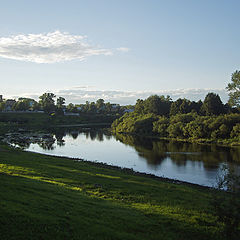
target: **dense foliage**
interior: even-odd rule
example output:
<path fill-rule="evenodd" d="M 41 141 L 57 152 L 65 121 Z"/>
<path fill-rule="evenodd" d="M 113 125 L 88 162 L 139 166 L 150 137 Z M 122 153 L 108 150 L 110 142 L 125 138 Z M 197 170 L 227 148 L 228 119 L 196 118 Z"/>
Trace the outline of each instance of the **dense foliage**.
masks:
<path fill-rule="evenodd" d="M 226 89 L 229 91 L 229 104 L 232 106 L 240 107 L 240 71 L 237 70 L 232 74 L 231 83 L 229 83 Z"/>
<path fill-rule="evenodd" d="M 153 134 L 158 135 L 162 137 L 181 138 L 185 139 L 189 138 L 196 139 L 202 138 L 209 139 L 219 139 L 233 138 L 240 142 L 240 114 L 228 114 L 217 116 L 201 116 L 195 113 L 182 114 L 178 114 L 170 117 L 160 116 L 152 114 L 139 114 L 135 113 L 128 113 L 113 122 L 112 126 L 113 130 L 117 132 L 133 133 L 140 134 Z"/>
<path fill-rule="evenodd" d="M 223 223 L 224 225 L 223 233 L 227 239 L 232 240 L 238 240 L 240 235 L 239 227 L 240 221 L 240 178 L 239 174 L 236 170 L 231 168 L 228 166 L 223 166 L 222 175 L 219 176 L 217 184 L 217 189 L 222 190 L 226 190 L 228 193 L 228 195 L 224 194 L 218 194 L 217 192 L 213 192 L 213 198 L 212 205 L 215 211 L 215 215 L 217 216 L 218 221 Z"/>
<path fill-rule="evenodd" d="M 161 137 L 176 138 L 192 140 L 196 139 L 201 140 L 206 139 L 210 140 L 231 139 L 235 142 L 240 142 L 240 115 L 236 108 L 231 108 L 228 104 L 224 105 L 218 95 L 214 93 L 208 93 L 203 102 L 196 102 L 185 99 L 179 99 L 174 102 L 168 97 L 166 98 L 162 96 L 151 96 L 145 100 L 137 100 L 135 111 L 131 113 L 127 113 L 113 122 L 112 127 L 113 131 L 118 132 L 131 133 L 149 135 L 156 135 Z"/>
<path fill-rule="evenodd" d="M 154 95 L 144 100 L 138 99 L 136 103 L 134 112 L 130 113 L 127 113 L 113 122 L 112 127 L 113 131 L 123 133 L 129 133 L 149 135 L 156 135 L 162 137 L 202 141 L 221 141 L 239 143 L 240 141 L 240 87 L 240 71 L 235 71 L 232 75 L 231 81 L 226 88 L 229 93 L 229 99 L 228 103 L 224 105 L 220 99 L 219 95 L 211 92 L 207 94 L 203 102 L 200 100 L 197 102 L 179 98 L 174 102 L 168 95 L 167 97 Z"/>

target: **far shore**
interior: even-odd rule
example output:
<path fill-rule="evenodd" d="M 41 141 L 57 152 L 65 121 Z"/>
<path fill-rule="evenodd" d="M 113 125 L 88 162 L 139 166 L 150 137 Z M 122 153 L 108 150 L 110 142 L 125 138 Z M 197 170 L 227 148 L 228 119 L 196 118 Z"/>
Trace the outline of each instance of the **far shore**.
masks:
<path fill-rule="evenodd" d="M 111 124 L 109 123 L 85 123 L 81 124 L 62 124 L 51 126 L 54 127 L 87 127 L 102 126 L 109 126 L 109 128 Z"/>

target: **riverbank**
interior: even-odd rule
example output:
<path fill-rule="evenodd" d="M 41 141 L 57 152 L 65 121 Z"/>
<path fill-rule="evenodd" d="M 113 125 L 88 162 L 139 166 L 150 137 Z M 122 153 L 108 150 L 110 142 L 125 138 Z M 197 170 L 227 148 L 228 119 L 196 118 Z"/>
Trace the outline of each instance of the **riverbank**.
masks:
<path fill-rule="evenodd" d="M 212 189 L 177 182 L 175 183 L 168 180 L 136 173 L 128 170 L 74 159 L 50 156 L 16 150 L 1 144 L 0 149 L 0 195 L 1 200 L 0 209 L 0 230 L 2 239 L 139 239 L 223 239 L 221 235 L 221 225 L 215 223 L 215 219 L 210 205 Z"/>
<path fill-rule="evenodd" d="M 110 128 L 111 124 L 109 123 L 85 123 L 83 124 L 67 124 L 55 125 L 54 128 L 65 128 L 80 127 L 86 128 L 86 127 L 88 128 L 95 127 L 108 128 L 106 127 Z"/>
<path fill-rule="evenodd" d="M 0 112 L 0 134 L 4 134 L 10 131 L 14 131 L 20 128 L 31 129 L 45 129 L 55 127 L 72 127 L 101 126 L 105 127 L 110 126 L 112 122 L 117 118 L 116 114 L 109 115 L 103 114 L 92 114 L 82 113 L 78 116 L 51 115 L 36 112 L 30 113 L 26 112 L 26 113 L 2 112 Z"/>
<path fill-rule="evenodd" d="M 205 144 L 216 144 L 222 146 L 240 146 L 240 141 L 239 137 L 240 129 L 240 114 L 226 114 L 217 116 L 215 115 L 203 116 L 196 113 L 179 114 L 168 116 L 160 116 L 152 113 L 146 114 L 135 112 L 126 114 L 115 120 L 111 126 L 114 132 L 119 133 L 136 134 L 140 136 L 151 136 L 166 140 L 181 141 L 192 143 Z"/>
<path fill-rule="evenodd" d="M 196 144 L 205 145 L 213 145 L 225 147 L 240 147 L 240 142 L 238 142 L 234 139 L 209 139 L 199 138 L 201 139 L 190 138 L 186 139 L 182 138 L 178 138 L 162 137 L 155 134 L 151 135 L 152 134 L 141 134 L 125 132 L 116 132 L 112 130 L 110 132 L 116 136 L 120 134 L 125 135 L 135 136 L 140 137 L 149 138 L 153 139 L 170 141 L 175 142 L 180 142 Z"/>

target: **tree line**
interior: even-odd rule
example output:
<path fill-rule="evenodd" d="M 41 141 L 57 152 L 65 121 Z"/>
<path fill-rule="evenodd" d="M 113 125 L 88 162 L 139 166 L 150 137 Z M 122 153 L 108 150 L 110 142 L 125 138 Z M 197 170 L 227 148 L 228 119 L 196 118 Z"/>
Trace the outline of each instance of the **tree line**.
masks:
<path fill-rule="evenodd" d="M 70 103 L 66 105 L 66 101 L 65 98 L 61 97 L 56 98 L 56 95 L 53 93 L 45 93 L 39 97 L 39 101 L 35 101 L 34 99 L 28 98 L 19 98 L 18 101 L 12 100 L 2 100 L 0 103 L 0 111 L 43 111 L 48 114 L 52 114 L 53 113 L 61 115 L 65 112 L 76 113 L 102 114 L 122 114 L 132 108 L 134 107 L 130 105 L 126 106 L 121 106 L 118 104 L 113 104 L 109 102 L 105 103 L 104 99 L 99 99 L 95 102 L 90 102 L 88 101 L 84 104 L 76 104 Z"/>
<path fill-rule="evenodd" d="M 153 95 L 144 100 L 138 99 L 136 103 L 134 112 L 130 113 L 127 113 L 113 122 L 112 127 L 113 131 L 117 132 L 132 133 L 148 135 L 156 135 L 161 137 L 187 139 L 209 139 L 213 140 L 224 139 L 232 139 L 238 142 L 240 141 L 240 71 L 236 71 L 232 75 L 231 83 L 228 84 L 227 89 L 229 92 L 229 103 L 223 104 L 218 94 L 211 92 L 207 94 L 203 102 L 200 100 L 197 102 L 179 98 L 175 102 L 168 96 L 163 96 Z"/>

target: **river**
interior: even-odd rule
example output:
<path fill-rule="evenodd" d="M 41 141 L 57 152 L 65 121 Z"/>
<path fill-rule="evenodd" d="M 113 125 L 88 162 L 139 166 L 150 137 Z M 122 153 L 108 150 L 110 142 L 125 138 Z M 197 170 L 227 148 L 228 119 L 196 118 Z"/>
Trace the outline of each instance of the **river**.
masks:
<path fill-rule="evenodd" d="M 220 173 L 221 167 L 225 164 L 238 171 L 240 170 L 240 148 L 221 147 L 214 145 L 208 146 L 177 142 L 172 142 L 147 138 L 143 138 L 124 135 L 120 135 L 114 136 L 107 132 L 101 129 L 95 130 L 91 129 L 79 130 L 74 129 L 70 130 L 63 129 L 53 131 L 51 135 L 51 140 L 43 143 L 34 143 L 29 142 L 21 144 L 24 150 L 53 155 L 63 156 L 105 163 L 111 165 L 132 169 L 139 172 L 149 173 L 158 176 L 189 182 L 206 186 L 214 186 L 216 183 L 216 178 Z"/>

